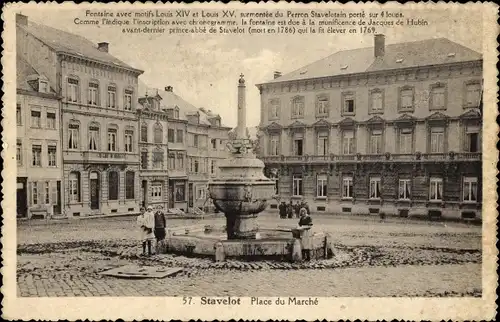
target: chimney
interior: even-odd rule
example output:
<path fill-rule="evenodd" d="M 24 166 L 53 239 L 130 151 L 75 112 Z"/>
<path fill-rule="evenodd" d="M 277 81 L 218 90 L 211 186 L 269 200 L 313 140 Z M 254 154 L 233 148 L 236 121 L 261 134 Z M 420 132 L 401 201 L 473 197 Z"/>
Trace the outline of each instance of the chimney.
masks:
<path fill-rule="evenodd" d="M 98 50 L 104 52 L 106 52 L 106 54 L 109 50 L 109 43 L 105 42 L 101 42 L 99 43 L 98 44 Z"/>
<path fill-rule="evenodd" d="M 23 26 L 27 26 L 28 24 L 28 17 L 24 15 L 20 14 L 16 14 L 16 24 L 22 25 Z"/>
<path fill-rule="evenodd" d="M 275 71 L 274 74 L 274 79 L 276 79 L 282 76 L 282 73 L 278 71 Z"/>
<path fill-rule="evenodd" d="M 173 87 L 171 86 L 167 86 L 163 89 L 167 92 L 173 92 Z"/>
<path fill-rule="evenodd" d="M 374 37 L 374 52 L 375 58 L 384 56 L 385 52 L 385 35 L 381 34 L 376 34 Z"/>

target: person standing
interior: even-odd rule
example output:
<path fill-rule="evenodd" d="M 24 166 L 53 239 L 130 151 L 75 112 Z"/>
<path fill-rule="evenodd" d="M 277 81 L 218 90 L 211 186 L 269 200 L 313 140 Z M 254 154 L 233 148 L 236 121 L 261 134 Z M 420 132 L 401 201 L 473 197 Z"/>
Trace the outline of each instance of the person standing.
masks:
<path fill-rule="evenodd" d="M 306 208 L 300 208 L 300 219 L 298 225 L 302 230 L 301 237 L 302 254 L 304 259 L 307 261 L 311 261 L 312 238 L 312 228 L 313 224 L 312 219 L 307 212 Z"/>
<path fill-rule="evenodd" d="M 282 201 L 279 205 L 279 214 L 281 219 L 282 219 L 286 218 L 287 214 L 287 207 L 284 201 Z"/>
<path fill-rule="evenodd" d="M 140 235 L 142 242 L 142 246 L 143 250 L 142 255 L 146 255 L 146 245 L 147 247 L 149 255 L 152 255 L 152 242 L 155 238 L 153 230 L 154 228 L 154 215 L 152 211 L 152 207 L 148 206 L 146 211 L 144 211 L 144 208 L 141 208 L 141 213 L 137 219 L 137 223 L 140 228 Z"/>
<path fill-rule="evenodd" d="M 157 254 L 159 251 L 159 245 L 164 241 L 166 234 L 166 219 L 165 215 L 161 206 L 158 206 L 158 207 L 154 215 L 154 236 L 155 234 L 157 245 L 156 243 Z"/>
<path fill-rule="evenodd" d="M 293 218 L 294 207 L 293 206 L 292 201 L 291 200 L 287 205 L 286 212 L 287 210 L 287 217 L 289 218 Z"/>
<path fill-rule="evenodd" d="M 300 218 L 300 209 L 302 208 L 301 203 L 302 202 L 298 201 L 297 202 L 294 206 L 295 214 L 296 218 Z"/>

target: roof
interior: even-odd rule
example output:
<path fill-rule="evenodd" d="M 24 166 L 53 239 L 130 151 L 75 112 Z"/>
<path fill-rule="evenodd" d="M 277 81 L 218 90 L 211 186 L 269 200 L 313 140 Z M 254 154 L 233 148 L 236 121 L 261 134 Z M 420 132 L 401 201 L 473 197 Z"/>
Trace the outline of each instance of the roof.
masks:
<path fill-rule="evenodd" d="M 143 72 L 125 63 L 107 52 L 100 51 L 97 47 L 97 45 L 84 37 L 47 26 L 30 21 L 29 20 L 28 25 L 17 24 L 18 27 L 29 33 L 57 52 L 64 52 L 84 57 L 105 63 L 112 64 L 121 67 L 135 70 L 142 73 Z"/>
<path fill-rule="evenodd" d="M 36 90 L 28 82 L 28 80 L 33 79 L 33 76 L 41 76 L 26 60 L 19 55 L 16 55 L 16 89 L 19 90 L 32 91 Z M 55 91 L 50 87 L 50 92 L 44 94 L 51 94 L 56 95 Z"/>
<path fill-rule="evenodd" d="M 159 95 L 162 99 L 160 103 L 160 106 L 168 109 L 178 107 L 179 109 L 179 118 L 182 120 L 187 120 L 187 116 L 198 112 L 200 116 L 200 124 L 211 125 L 209 120 L 217 115 L 208 109 L 208 111 L 203 108 L 198 108 L 193 105 L 185 100 L 174 92 L 172 91 L 168 91 L 152 88 L 147 87 L 142 81 L 139 81 L 139 92 L 140 96 L 146 95 L 151 96 Z M 221 124 L 221 128 L 225 126 Z"/>
<path fill-rule="evenodd" d="M 341 51 L 284 75 L 265 83 L 267 84 L 295 80 L 299 80 L 371 72 L 434 65 L 481 60 L 483 55 L 475 51 L 445 38 L 436 38 L 426 40 L 385 45 L 385 56 L 375 58 L 374 53 L 374 47 L 370 47 Z"/>

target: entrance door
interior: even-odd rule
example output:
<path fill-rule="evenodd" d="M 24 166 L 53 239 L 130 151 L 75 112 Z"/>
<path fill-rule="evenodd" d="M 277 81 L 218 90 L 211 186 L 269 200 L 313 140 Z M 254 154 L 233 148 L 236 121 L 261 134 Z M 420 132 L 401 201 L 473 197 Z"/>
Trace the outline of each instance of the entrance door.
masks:
<path fill-rule="evenodd" d="M 189 183 L 188 196 L 188 207 L 192 208 L 194 206 L 193 193 L 193 184 L 191 183 Z"/>
<path fill-rule="evenodd" d="M 100 187 L 99 186 L 99 180 L 98 175 L 95 171 L 90 174 L 90 195 L 91 209 L 94 210 L 98 210 L 100 205 L 99 194 Z"/>
<path fill-rule="evenodd" d="M 147 180 L 143 180 L 142 183 L 141 189 L 142 203 L 141 207 L 146 207 L 147 199 Z"/>
<path fill-rule="evenodd" d="M 174 192 L 174 184 L 173 182 L 169 182 L 168 191 L 168 198 L 169 208 L 173 208 L 175 207 Z"/>
<path fill-rule="evenodd" d="M 56 202 L 54 206 L 54 214 L 58 215 L 61 214 L 61 181 L 57 181 L 56 192 Z"/>
<path fill-rule="evenodd" d="M 17 216 L 20 217 L 26 217 L 27 215 L 27 178 L 17 178 L 17 187 L 16 204 Z"/>

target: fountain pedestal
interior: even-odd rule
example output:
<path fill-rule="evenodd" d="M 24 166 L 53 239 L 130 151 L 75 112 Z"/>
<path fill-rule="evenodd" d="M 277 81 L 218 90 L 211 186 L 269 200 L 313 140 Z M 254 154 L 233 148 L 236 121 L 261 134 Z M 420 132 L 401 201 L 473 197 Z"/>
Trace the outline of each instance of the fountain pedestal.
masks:
<path fill-rule="evenodd" d="M 253 154 L 253 147 L 250 139 L 246 137 L 246 121 L 245 80 L 241 74 L 238 84 L 238 124 L 235 131 L 236 138 L 227 144 L 232 156 L 219 163 L 219 176 L 209 184 L 209 194 L 216 208 L 226 215 L 227 239 L 254 239 L 258 231 L 257 214 L 261 212 L 266 208 L 268 200 L 274 197 L 274 182 L 263 175 L 264 163 Z"/>
<path fill-rule="evenodd" d="M 226 219 L 227 239 L 255 239 L 255 236 L 258 231 L 257 214 L 265 210 L 268 200 L 274 196 L 274 182 L 264 176 L 263 171 L 264 166 L 263 162 L 255 158 L 237 156 L 227 159 L 219 165 L 220 169 L 220 175 L 209 184 L 209 192 L 216 208 L 225 214 Z"/>

